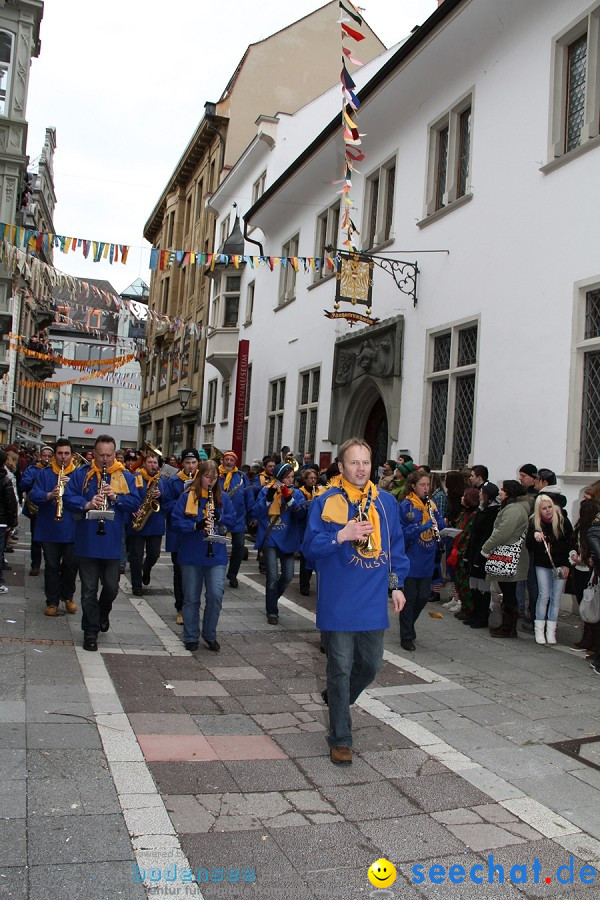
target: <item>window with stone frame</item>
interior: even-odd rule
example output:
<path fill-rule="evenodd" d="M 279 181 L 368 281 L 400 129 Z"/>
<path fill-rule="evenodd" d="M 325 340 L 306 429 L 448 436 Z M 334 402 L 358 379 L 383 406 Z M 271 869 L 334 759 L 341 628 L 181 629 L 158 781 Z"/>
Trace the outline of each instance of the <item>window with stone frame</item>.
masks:
<path fill-rule="evenodd" d="M 451 207 L 453 203 L 470 194 L 473 94 L 469 92 L 441 114 L 429 127 L 427 182 L 425 216 L 429 216 L 443 209 Z"/>
<path fill-rule="evenodd" d="M 282 443 L 283 421 L 285 402 L 286 378 L 280 378 L 271 381 L 269 384 L 269 404 L 267 420 L 267 440 L 266 455 L 280 450 Z"/>
<path fill-rule="evenodd" d="M 324 261 L 325 256 L 333 255 L 324 248 L 329 247 L 337 248 L 338 244 L 338 240 L 340 219 L 340 203 L 338 201 L 321 213 L 317 218 L 315 249 L 315 256 L 320 262 L 313 273 L 312 279 L 314 283 L 319 282 L 322 278 L 332 274 L 332 271 Z"/>
<path fill-rule="evenodd" d="M 216 417 L 217 391 L 217 378 L 208 381 L 206 415 L 205 424 L 214 424 Z"/>
<path fill-rule="evenodd" d="M 478 351 L 478 322 L 467 322 L 453 325 L 428 334 L 428 357 L 426 377 L 427 387 L 426 397 L 429 432 L 426 437 L 428 447 L 427 462 L 431 469 L 457 469 L 470 464 L 474 419 Z"/>
<path fill-rule="evenodd" d="M 248 283 L 246 291 L 246 308 L 244 325 L 248 325 L 252 324 L 255 292 L 255 280 Z"/>
<path fill-rule="evenodd" d="M 278 300 L 278 305 L 283 305 L 296 299 L 296 269 L 290 258 L 297 258 L 299 245 L 299 234 L 296 234 L 285 243 L 282 248 L 282 261 L 280 265 L 280 276 Z"/>
<path fill-rule="evenodd" d="M 263 194 L 265 190 L 266 180 L 266 170 L 264 170 L 256 180 L 253 184 L 252 189 L 252 205 L 254 205 L 257 201 Z"/>
<path fill-rule="evenodd" d="M 548 151 L 549 163 L 566 155 L 596 145 L 600 130 L 600 6 L 598 1 L 556 36 L 553 41 L 549 147 Z"/>
<path fill-rule="evenodd" d="M 320 368 L 318 367 L 299 373 L 299 389 L 297 423 L 297 429 L 296 452 L 301 455 L 306 452 L 310 452 L 313 459 L 315 459 L 318 409 L 320 390 Z"/>
<path fill-rule="evenodd" d="M 10 32 L 4 30 L 0 30 L 0 115 L 4 116 L 10 114 L 10 90 L 13 59 L 13 53 L 14 35 Z"/>
<path fill-rule="evenodd" d="M 569 434 L 578 435 L 579 440 L 570 442 L 573 446 L 573 458 L 567 460 L 567 470 L 596 473 L 600 471 L 600 282 L 593 282 L 580 285 L 575 296 L 576 307 L 574 348 L 575 352 L 574 380 L 571 385 L 572 400 L 569 404 L 570 411 Z"/>
<path fill-rule="evenodd" d="M 395 157 L 381 166 L 366 179 L 366 220 L 363 224 L 363 231 L 365 235 L 364 248 L 371 249 L 388 241 L 393 235 L 393 220 L 396 173 L 396 162 Z"/>

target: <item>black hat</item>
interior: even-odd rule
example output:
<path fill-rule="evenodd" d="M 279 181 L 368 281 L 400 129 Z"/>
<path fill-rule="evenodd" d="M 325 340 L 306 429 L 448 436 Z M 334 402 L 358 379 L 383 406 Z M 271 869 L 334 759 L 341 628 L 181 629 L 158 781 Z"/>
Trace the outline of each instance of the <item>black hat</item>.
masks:
<path fill-rule="evenodd" d="M 519 473 L 522 473 L 530 477 L 534 478 L 538 475 L 537 467 L 533 464 L 526 463 L 519 468 Z"/>
<path fill-rule="evenodd" d="M 557 481 L 556 478 L 556 474 L 551 470 L 547 468 L 540 468 L 537 472 L 537 479 L 547 482 L 548 485 L 556 485 Z"/>
<path fill-rule="evenodd" d="M 125 452 L 125 460 L 132 460 L 132 461 L 137 459 L 137 452 L 134 450 L 130 449 Z"/>
<path fill-rule="evenodd" d="M 481 485 L 480 489 L 491 501 L 497 499 L 499 493 L 499 489 L 497 485 L 487 480 L 485 483 Z"/>
<path fill-rule="evenodd" d="M 199 461 L 199 456 L 198 451 L 194 448 L 191 448 L 184 450 L 181 456 L 181 461 L 182 461 L 188 458 L 193 458 L 197 461 Z"/>

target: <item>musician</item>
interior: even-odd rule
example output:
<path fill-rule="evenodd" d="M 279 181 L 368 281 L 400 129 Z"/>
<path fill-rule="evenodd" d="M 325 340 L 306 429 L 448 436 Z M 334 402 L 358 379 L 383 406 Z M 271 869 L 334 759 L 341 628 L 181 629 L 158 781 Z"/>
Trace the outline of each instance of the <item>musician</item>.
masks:
<path fill-rule="evenodd" d="M 231 555 L 226 578 L 232 588 L 238 588 L 238 581 L 237 577 L 241 564 L 245 545 L 246 525 L 254 504 L 251 487 L 247 476 L 237 468 L 237 456 L 233 450 L 228 450 L 223 455 L 223 459 L 219 469 L 219 482 L 221 489 L 229 497 L 235 512 L 235 522 L 231 532 Z"/>
<path fill-rule="evenodd" d="M 308 467 L 301 474 L 302 483 L 299 489 L 304 496 L 307 504 L 311 501 L 324 490 L 322 486 L 318 485 L 318 478 L 317 473 L 314 469 Z M 304 596 L 310 596 L 310 582 L 313 571 L 311 567 L 308 565 L 305 557 L 301 549 L 300 554 L 300 569 L 299 573 L 300 593 Z M 304 537 L 305 527 L 301 527 L 301 543 Z M 305 526 L 306 519 L 303 525 Z"/>
<path fill-rule="evenodd" d="M 133 521 L 139 510 L 134 513 L 134 517 L 126 525 L 132 588 L 133 596 L 143 596 L 143 585 L 149 585 L 151 570 L 160 557 L 162 538 L 166 531 L 165 514 L 161 498 L 164 493 L 167 480 L 159 475 L 160 458 L 157 452 L 149 449 L 146 453 L 144 465 L 135 471 L 135 482 L 143 505 L 146 501 L 150 490 L 154 502 L 159 504 L 159 511 L 151 512 L 144 526 L 139 530 L 133 529 Z"/>
<path fill-rule="evenodd" d="M 408 651 L 415 651 L 415 623 L 429 599 L 431 592 L 431 583 L 437 556 L 441 552 L 440 532 L 446 525 L 434 502 L 429 499 L 430 481 L 429 474 L 424 470 L 418 469 L 407 476 L 400 501 L 400 520 L 404 535 L 406 551 L 410 564 L 410 570 L 405 582 L 406 604 L 400 615 L 400 635 L 402 648 Z"/>
<path fill-rule="evenodd" d="M 217 627 L 222 604 L 227 563 L 226 543 L 205 540 L 214 530 L 222 536 L 234 527 L 236 515 L 232 503 L 222 490 L 218 481 L 218 469 L 215 461 L 207 460 L 200 463 L 196 476 L 189 490 L 181 494 L 172 511 L 171 524 L 173 530 L 179 535 L 178 562 L 180 566 L 184 597 L 183 610 L 183 640 L 186 650 L 197 651 L 200 634 L 211 651 L 219 653 L 220 645 L 217 639 Z M 201 631 L 199 619 L 203 583 L 205 587 L 205 605 Z"/>
<path fill-rule="evenodd" d="M 259 476 L 259 480 L 261 488 L 270 488 L 276 481 L 274 474 L 276 466 L 276 461 L 269 457 L 264 464 L 264 470 Z"/>
<path fill-rule="evenodd" d="M 64 494 L 74 468 L 72 444 L 67 438 L 60 438 L 54 446 L 54 457 L 48 466 L 39 471 L 29 495 L 31 502 L 38 507 L 34 538 L 42 545 L 44 558 L 44 585 L 46 601 L 45 616 L 57 617 L 60 601 L 64 602 L 67 613 L 74 614 L 78 608 L 74 599 L 77 568 L 74 551 L 75 525 L 72 512 L 64 508 Z"/>
<path fill-rule="evenodd" d="M 43 447 L 36 462 L 29 466 L 22 475 L 20 486 L 21 493 L 26 494 L 25 502 L 23 506 L 23 515 L 30 520 L 31 540 L 30 550 L 31 560 L 30 576 L 38 576 L 40 573 L 42 557 L 42 544 L 34 538 L 36 519 L 36 512 L 28 495 L 40 470 L 44 469 L 49 465 L 53 455 L 52 447 Z"/>
<path fill-rule="evenodd" d="M 255 546 L 258 552 L 262 552 L 266 570 L 266 612 L 268 624 L 277 625 L 279 621 L 278 600 L 292 579 L 294 572 L 294 555 L 300 548 L 300 536 L 299 521 L 306 516 L 305 498 L 300 491 L 294 488 L 294 470 L 290 464 L 284 461 L 276 466 L 273 473 L 275 483 L 268 487 L 263 487 L 254 505 L 252 516 L 258 521 L 258 527 Z M 278 559 L 281 565 L 281 574 L 278 574 Z"/>
<path fill-rule="evenodd" d="M 97 637 L 99 632 L 108 632 L 110 625 L 109 616 L 119 588 L 121 538 L 126 522 L 141 503 L 134 477 L 115 458 L 115 440 L 111 435 L 98 435 L 94 446 L 92 462 L 75 470 L 70 477 L 63 499 L 65 508 L 76 515 L 75 551 L 81 582 L 82 628 L 84 635 L 83 650 L 97 651 Z M 103 520 L 82 518 L 90 510 L 106 509 L 114 511 L 114 517 Z M 99 582 L 102 590 L 98 598 Z M 83 516 L 78 522 L 77 515 Z"/>
<path fill-rule="evenodd" d="M 171 513 L 177 501 L 185 489 L 190 487 L 198 470 L 199 460 L 198 451 L 194 448 L 190 448 L 183 451 L 181 458 L 181 470 L 166 483 L 163 498 L 163 506 L 166 517 L 166 531 L 165 550 L 170 552 L 173 568 L 173 583 L 176 614 L 176 624 L 183 624 L 183 591 L 180 568 L 178 562 L 179 533 L 174 531 L 171 526 Z"/>
<path fill-rule="evenodd" d="M 352 438 L 340 446 L 338 453 L 340 481 L 311 501 L 302 552 L 314 565 L 318 574 L 317 623 L 327 656 L 327 687 L 322 696 L 329 707 L 329 734 L 330 760 L 337 765 L 350 765 L 352 761 L 352 739 L 350 707 L 375 678 L 382 664 L 385 629 L 389 627 L 387 590 L 391 590 L 393 609 L 400 613 L 406 601 L 402 590 L 409 567 L 405 553 L 396 500 L 385 492 L 379 492 L 370 479 L 372 464 L 370 446 L 362 438 Z"/>

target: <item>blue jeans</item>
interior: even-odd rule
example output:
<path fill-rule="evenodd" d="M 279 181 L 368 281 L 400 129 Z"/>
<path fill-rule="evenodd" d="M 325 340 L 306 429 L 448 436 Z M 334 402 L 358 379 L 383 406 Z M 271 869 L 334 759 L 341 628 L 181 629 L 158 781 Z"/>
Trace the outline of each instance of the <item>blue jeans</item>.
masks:
<path fill-rule="evenodd" d="M 278 600 L 292 580 L 294 573 L 294 554 L 283 553 L 274 547 L 263 547 L 262 553 L 266 568 L 266 616 L 278 616 Z M 278 574 L 278 558 L 281 563 L 281 575 Z"/>
<path fill-rule="evenodd" d="M 400 636 L 402 641 L 414 641 L 416 637 L 415 623 L 427 603 L 431 593 L 431 577 L 425 578 L 417 578 L 409 577 L 405 579 L 404 588 L 404 593 L 406 600 L 405 605 L 399 616 L 400 622 Z"/>
<path fill-rule="evenodd" d="M 245 543 L 245 531 L 241 532 L 231 532 L 231 552 L 229 564 L 227 572 L 227 577 L 230 578 L 237 577 L 241 565 Z"/>
<path fill-rule="evenodd" d="M 352 747 L 352 737 L 350 707 L 364 690 L 373 682 L 382 665 L 385 630 L 352 632 L 322 631 L 321 638 L 327 657 L 327 695 L 330 725 L 328 741 L 330 747 L 341 746 Z"/>
<path fill-rule="evenodd" d="M 217 636 L 217 626 L 222 605 L 226 569 L 226 565 L 206 566 L 180 565 L 183 591 L 183 643 L 198 643 L 200 635 L 199 617 L 203 584 L 205 585 L 205 603 L 202 626 L 202 638 L 206 641 L 215 641 Z"/>
<path fill-rule="evenodd" d="M 561 598 L 565 587 L 565 580 L 554 577 L 552 568 L 540 567 L 535 568 L 538 587 L 538 596 L 535 613 L 535 620 L 540 621 L 547 620 L 553 622 L 557 621 Z"/>
<path fill-rule="evenodd" d="M 519 612 L 523 613 L 529 613 L 531 618 L 535 618 L 535 612 L 538 595 L 538 585 L 536 575 L 536 569 L 534 561 L 533 554 L 530 554 L 527 580 L 523 581 L 517 582 L 517 600 Z M 528 595 L 528 604 L 526 604 L 526 587 Z"/>

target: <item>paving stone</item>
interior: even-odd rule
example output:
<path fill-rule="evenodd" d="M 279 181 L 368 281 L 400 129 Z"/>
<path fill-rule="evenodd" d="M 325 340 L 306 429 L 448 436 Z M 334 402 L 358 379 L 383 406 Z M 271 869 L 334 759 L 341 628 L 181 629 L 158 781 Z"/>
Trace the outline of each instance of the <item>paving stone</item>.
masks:
<path fill-rule="evenodd" d="M 239 702 L 246 712 L 250 714 L 262 714 L 279 713 L 300 711 L 302 706 L 290 696 L 285 694 L 272 694 L 268 695 L 253 696 L 251 695 L 238 697 Z"/>
<path fill-rule="evenodd" d="M 349 784 L 361 784 L 369 782 L 376 782 L 382 780 L 381 774 L 369 766 L 359 757 L 354 757 L 352 765 L 347 767 L 331 764 L 328 748 L 324 758 L 302 758 L 298 760 L 298 765 L 311 781 L 319 787 Z"/>
<path fill-rule="evenodd" d="M 223 762 L 219 761 L 206 761 L 201 764 L 190 762 L 166 763 L 149 763 L 148 767 L 155 780 L 160 793 L 168 795 L 192 795 L 209 792 L 214 793 L 223 793 L 227 791 L 236 791 L 237 783 Z"/>
<path fill-rule="evenodd" d="M 376 849 L 355 826 L 347 823 L 334 823 L 322 825 L 312 825 L 290 829 L 279 830 L 273 833 L 275 839 L 284 852 L 291 858 L 296 869 L 301 872 L 313 872 L 334 867 L 338 870 L 364 865 L 365 871 L 378 854 Z"/>
<path fill-rule="evenodd" d="M 257 680 L 264 679 L 265 675 L 256 668 L 252 666 L 207 666 L 208 669 L 218 681 L 226 681 L 233 680 L 238 681 Z"/>
<path fill-rule="evenodd" d="M 45 778 L 30 777 L 27 783 L 28 815 L 32 817 L 49 816 L 82 816 L 80 815 L 119 813 L 120 807 L 112 779 L 104 771 L 104 777 L 92 777 L 92 773 L 85 777 L 78 772 L 68 778 L 68 766 L 64 776 Z"/>
<path fill-rule="evenodd" d="M 54 865 L 67 863 L 121 861 L 132 857 L 131 844 L 122 815 L 87 815 L 83 816 L 52 817 L 52 828 L 48 828 L 48 822 L 42 817 L 28 820 L 28 837 L 29 857 L 31 865 Z"/>
<path fill-rule="evenodd" d="M 446 774 L 433 775 L 425 777 L 393 779 L 393 782 L 408 798 L 412 800 L 425 812 L 432 812 L 485 803 L 488 799 L 481 791 L 465 782 L 460 776 L 450 772 Z"/>
<path fill-rule="evenodd" d="M 201 733 L 206 736 L 223 735 L 262 735 L 263 733 L 250 715 L 243 715 L 235 714 L 231 715 L 221 714 L 219 715 L 200 715 L 192 717 L 197 725 Z"/>
<path fill-rule="evenodd" d="M 0 819 L 0 869 L 3 867 L 19 867 L 27 864 L 27 843 L 30 838 L 26 831 L 26 818 L 8 818 L 6 819 Z"/>
<path fill-rule="evenodd" d="M 460 809 L 450 809 L 440 812 L 432 814 L 432 818 L 445 825 L 461 825 L 479 823 L 484 822 L 474 809 L 458 808 Z"/>
<path fill-rule="evenodd" d="M 226 696 L 227 692 L 225 688 L 216 681 L 187 681 L 185 680 L 179 681 L 174 680 L 171 682 L 174 695 L 183 697 L 190 696 L 199 696 L 203 697 L 218 696 Z"/>
<path fill-rule="evenodd" d="M 360 823 L 357 827 L 378 849 L 373 859 L 380 857 L 399 862 L 432 857 L 440 857 L 449 853 L 462 854 L 465 849 L 465 844 L 452 834 L 447 828 L 426 815 L 415 815 L 397 819 Z"/>
<path fill-rule="evenodd" d="M 354 734 L 353 745 L 356 751 L 362 753 L 368 751 L 381 751 L 393 749 L 409 749 L 414 746 L 412 742 L 406 738 L 396 730 L 385 725 L 376 725 L 369 728 L 363 728 Z"/>
<path fill-rule="evenodd" d="M 9 700 L 0 700 L 0 723 L 14 723 L 25 722 L 26 718 L 26 709 L 24 700 L 17 700 L 11 699 Z"/>
<path fill-rule="evenodd" d="M 130 723 L 135 733 L 168 735 L 183 734 L 191 735 L 200 733 L 198 728 L 192 717 L 187 714 L 153 714 L 131 713 L 129 716 Z"/>
<path fill-rule="evenodd" d="M 373 768 L 386 778 L 409 777 L 447 772 L 447 768 L 441 763 L 433 759 L 424 751 L 416 748 L 408 749 L 372 750 L 361 752 L 361 757 Z"/>
<path fill-rule="evenodd" d="M 321 757 L 324 753 L 328 752 L 327 744 L 322 731 L 315 733 L 298 731 L 295 729 L 286 733 L 282 732 L 278 733 L 271 732 L 272 738 L 279 744 L 288 756 L 293 758 L 310 757 Z"/>
<path fill-rule="evenodd" d="M 26 758 L 26 753 L 25 749 L 2 749 L 0 752 L 0 771 L 2 780 L 24 779 L 27 777 Z"/>
<path fill-rule="evenodd" d="M 447 824 L 448 830 L 454 834 L 470 848 L 475 851 L 490 850 L 519 843 L 525 843 L 525 840 L 495 825 L 483 823 L 475 824 Z"/>
<path fill-rule="evenodd" d="M 320 792 L 307 790 L 308 791 L 285 791 L 284 795 L 294 809 L 306 813 L 313 813 L 318 812 L 327 813 L 331 813 L 335 812 L 335 807 L 325 799 Z"/>
<path fill-rule="evenodd" d="M 281 749 L 268 735 L 261 734 L 259 735 L 219 735 L 207 736 L 206 740 L 215 752 L 218 758 L 224 761 L 233 760 L 270 760 L 285 759 L 285 754 Z"/>
<path fill-rule="evenodd" d="M 302 789 L 308 789 L 313 787 L 298 767 L 290 760 L 276 760 L 232 761 L 226 761 L 227 768 L 242 792 L 250 791 L 271 790 L 282 791 Z"/>
<path fill-rule="evenodd" d="M 236 680 L 227 681 L 227 692 L 233 696 L 238 698 L 249 695 L 256 696 L 265 696 L 279 693 L 281 689 L 272 681 L 267 678 L 260 680 L 256 679 Z"/>
<path fill-rule="evenodd" d="M 209 833 L 214 823 L 214 816 L 202 805 L 198 801 L 194 795 L 164 795 L 164 802 L 174 827 L 178 834 L 189 833 Z M 218 794 L 214 796 L 222 796 Z"/>
<path fill-rule="evenodd" d="M 39 900 L 55 900 L 55 898 L 69 898 L 69 900 L 98 900 L 122 896 L 132 900 L 145 900 L 147 893 L 142 883 L 133 882 L 133 862 L 114 861 L 84 864 L 41 866 L 32 866 L 29 873 L 30 885 L 30 896 Z"/>
<path fill-rule="evenodd" d="M 372 819 L 389 819 L 400 816 L 413 815 L 419 811 L 416 805 L 408 800 L 386 780 L 373 783 L 364 784 L 355 784 L 346 786 L 324 787 L 322 793 L 348 821 L 357 822 L 366 821 Z"/>
<path fill-rule="evenodd" d="M 287 877 L 297 878 L 297 870 L 291 862 L 294 857 L 293 851 L 289 858 L 273 836 L 261 829 L 255 831 L 237 832 L 233 841 L 230 834 L 213 832 L 209 834 L 182 834 L 181 839 L 181 846 L 188 859 L 191 866 L 196 869 L 210 864 L 225 869 L 229 867 L 239 869 L 246 867 L 254 870 L 257 884 L 262 885 L 269 876 L 280 875 Z M 284 834 L 287 830 L 276 829 L 273 834 L 278 836 Z M 281 900 L 282 881 L 279 882 L 279 900 Z M 205 895 L 208 885 L 202 883 L 202 891 Z M 291 834 L 295 834 L 298 829 L 290 829 Z M 225 885 L 221 882 L 217 887 L 221 888 Z"/>
<path fill-rule="evenodd" d="M 14 780 L 0 780 L 0 818 L 10 819 L 13 818 L 24 818 L 27 814 L 27 783 L 25 779 L 16 779 Z"/>
<path fill-rule="evenodd" d="M 37 748 L 51 750 L 88 749 L 99 749 L 101 744 L 97 729 L 94 725 L 82 724 L 51 724 L 29 723 L 27 727 L 27 747 L 31 750 Z"/>

